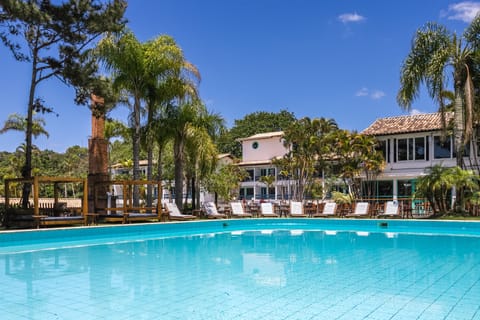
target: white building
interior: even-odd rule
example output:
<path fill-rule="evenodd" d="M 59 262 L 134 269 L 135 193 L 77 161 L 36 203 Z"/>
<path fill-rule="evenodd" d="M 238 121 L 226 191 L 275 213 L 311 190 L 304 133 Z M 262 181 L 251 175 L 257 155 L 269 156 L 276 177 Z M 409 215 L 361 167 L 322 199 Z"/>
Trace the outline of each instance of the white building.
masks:
<path fill-rule="evenodd" d="M 415 190 L 417 178 L 427 173 L 427 169 L 439 164 L 445 167 L 456 167 L 456 155 L 452 136 L 442 136 L 442 121 L 440 113 L 425 114 L 391 117 L 377 119 L 361 133 L 374 136 L 380 141 L 386 165 L 384 169 L 375 182 L 375 198 L 397 198 L 410 197 Z M 468 146 L 464 152 L 464 163 L 471 168 L 470 157 L 473 153 L 474 146 Z M 453 118 L 453 113 L 446 113 L 446 124 Z"/>
<path fill-rule="evenodd" d="M 374 198 L 392 199 L 409 198 L 413 194 L 418 177 L 426 174 L 427 169 L 439 164 L 446 167 L 452 167 L 456 165 L 456 157 L 452 136 L 442 137 L 442 121 L 440 113 L 424 114 L 381 118 L 376 120 L 361 133 L 374 136 L 380 141 L 380 146 L 386 163 L 383 171 L 373 183 Z M 287 199 L 290 194 L 289 181 L 282 181 L 276 168 L 272 163 L 272 159 L 283 157 L 288 151 L 283 142 L 283 131 L 258 134 L 238 140 L 242 143 L 243 158 L 239 165 L 247 170 L 250 177 L 241 183 L 239 199 Z M 260 177 L 273 174 L 276 178 L 274 185 L 268 191 L 266 184 L 259 181 Z M 470 157 L 474 152 L 474 146 L 469 146 L 464 153 L 464 161 L 467 166 L 473 167 Z M 445 115 L 447 123 L 452 119 L 453 114 L 449 113 Z"/>
<path fill-rule="evenodd" d="M 277 168 L 272 164 L 272 160 L 278 158 L 282 158 L 288 151 L 283 142 L 283 131 L 277 132 L 273 132 L 257 134 L 246 138 L 238 139 L 242 144 L 242 160 L 238 165 L 243 168 L 248 172 L 249 176 L 246 180 L 241 183 L 240 190 L 240 199 L 244 199 L 248 200 L 255 199 L 277 199 L 281 198 L 279 194 L 288 195 L 290 191 L 286 190 L 288 184 L 283 182 L 278 179 L 278 175 Z M 266 184 L 260 181 L 261 176 L 275 176 L 275 184 L 269 188 Z"/>

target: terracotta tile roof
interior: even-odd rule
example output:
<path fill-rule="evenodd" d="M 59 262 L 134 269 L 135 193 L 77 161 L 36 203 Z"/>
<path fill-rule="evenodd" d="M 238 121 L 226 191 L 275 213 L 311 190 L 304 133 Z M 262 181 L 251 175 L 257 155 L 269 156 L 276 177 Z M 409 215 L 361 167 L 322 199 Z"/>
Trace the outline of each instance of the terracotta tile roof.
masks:
<path fill-rule="evenodd" d="M 401 116 L 382 118 L 376 120 L 367 128 L 361 132 L 362 134 L 378 136 L 379 135 L 388 135 L 404 133 L 409 133 L 440 130 L 442 129 L 441 113 L 430 113 L 428 114 L 424 114 Z M 453 119 L 453 113 L 446 113 L 446 117 L 447 123 Z"/>

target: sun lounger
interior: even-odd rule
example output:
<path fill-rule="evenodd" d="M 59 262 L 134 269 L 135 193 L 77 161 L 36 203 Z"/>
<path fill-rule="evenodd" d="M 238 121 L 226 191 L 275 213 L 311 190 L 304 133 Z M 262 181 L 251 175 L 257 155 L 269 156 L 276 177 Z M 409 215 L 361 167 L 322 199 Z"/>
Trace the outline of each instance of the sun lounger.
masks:
<path fill-rule="evenodd" d="M 279 217 L 279 215 L 274 212 L 273 204 L 269 202 L 265 202 L 260 204 L 260 215 L 263 217 Z"/>
<path fill-rule="evenodd" d="M 192 220 L 197 218 L 196 216 L 192 215 L 190 215 L 182 214 L 175 203 L 168 203 L 170 202 L 164 204 L 168 213 L 169 220 Z"/>
<path fill-rule="evenodd" d="M 214 202 L 207 202 L 203 204 L 203 208 L 205 213 L 205 216 L 210 219 L 225 218 L 226 218 L 226 215 L 224 214 L 218 213 L 217 207 L 216 206 Z"/>
<path fill-rule="evenodd" d="M 363 217 L 368 217 L 369 212 L 368 211 L 369 207 L 369 203 L 367 202 L 357 202 L 355 206 L 355 210 L 353 213 L 345 215 L 347 216 L 345 217 L 356 217 L 354 218 Z"/>
<path fill-rule="evenodd" d="M 293 217 L 307 217 L 307 213 L 306 215 L 303 210 L 303 206 L 302 202 L 299 202 L 293 201 L 291 202 L 290 203 L 290 216 Z"/>
<path fill-rule="evenodd" d="M 232 211 L 231 209 L 231 213 L 232 217 L 251 217 L 253 216 L 249 213 L 246 213 L 244 210 L 241 202 L 231 202 L 230 204 Z"/>
<path fill-rule="evenodd" d="M 328 202 L 327 204 L 326 202 L 321 213 L 317 213 L 312 216 L 314 217 L 332 217 L 336 215 L 336 212 L 337 206 L 335 202 Z"/>
<path fill-rule="evenodd" d="M 385 204 L 385 208 L 383 213 L 380 214 L 376 217 L 385 217 L 396 218 L 396 217 L 400 218 L 398 201 L 387 201 Z"/>

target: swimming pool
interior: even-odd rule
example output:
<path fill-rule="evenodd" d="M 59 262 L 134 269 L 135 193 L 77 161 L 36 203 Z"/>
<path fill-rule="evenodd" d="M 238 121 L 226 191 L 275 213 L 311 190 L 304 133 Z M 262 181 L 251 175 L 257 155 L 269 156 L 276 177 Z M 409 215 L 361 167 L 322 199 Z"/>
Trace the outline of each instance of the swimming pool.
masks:
<path fill-rule="evenodd" d="M 458 222 L 380 220 L 251 219 L 114 226 L 0 233 L 0 313 L 3 319 L 305 319 L 480 319 L 480 223 Z"/>

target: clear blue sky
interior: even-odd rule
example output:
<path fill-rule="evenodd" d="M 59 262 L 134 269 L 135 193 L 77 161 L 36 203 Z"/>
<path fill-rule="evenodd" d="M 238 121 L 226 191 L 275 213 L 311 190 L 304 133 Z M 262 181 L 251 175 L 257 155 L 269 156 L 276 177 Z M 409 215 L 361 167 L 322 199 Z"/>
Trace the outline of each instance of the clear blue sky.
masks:
<path fill-rule="evenodd" d="M 341 128 L 361 131 L 377 118 L 405 114 L 397 104 L 395 99 L 399 86 L 400 67 L 409 50 L 414 32 L 428 21 L 436 21 L 461 34 L 480 7 L 480 2 L 468 2 L 437 0 L 371 0 L 367 1 L 349 0 L 293 0 L 151 0 L 135 1 L 131 0 L 126 14 L 130 27 L 142 42 L 163 34 L 172 35 L 184 51 L 186 58 L 198 67 L 202 76 L 200 93 L 209 109 L 222 115 L 230 128 L 234 121 L 256 111 L 277 112 L 282 109 L 290 110 L 297 117 L 325 117 L 335 119 Z M 45 115 L 50 138 L 38 138 L 34 142 L 39 148 L 63 152 L 71 145 L 87 146 L 91 131 L 89 110 L 83 106 L 76 106 L 73 101 L 74 91 L 58 81 L 54 80 L 40 86 L 39 94 L 60 116 Z M 0 50 L 0 120 L 2 124 L 10 113 L 26 114 L 29 73 L 29 65 L 15 61 L 3 46 Z M 0 150 L 12 151 L 24 141 L 24 135 L 17 133 L 0 134 Z M 415 112 L 433 112 L 438 108 L 424 94 L 413 106 Z M 126 122 L 127 110 L 121 106 L 112 116 Z"/>

